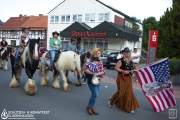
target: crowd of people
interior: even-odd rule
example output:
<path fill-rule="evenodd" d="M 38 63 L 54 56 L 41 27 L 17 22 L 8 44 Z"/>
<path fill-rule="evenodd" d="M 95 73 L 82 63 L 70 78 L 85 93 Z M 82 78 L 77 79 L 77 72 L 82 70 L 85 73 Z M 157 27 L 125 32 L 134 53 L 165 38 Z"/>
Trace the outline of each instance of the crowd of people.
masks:
<path fill-rule="evenodd" d="M 115 104 L 118 108 L 124 111 L 131 113 L 136 113 L 133 111 L 139 108 L 139 106 L 138 102 L 133 92 L 133 88 L 132 83 L 133 79 L 137 79 L 136 78 L 131 76 L 133 76 L 133 70 L 139 68 L 140 53 L 138 52 L 136 46 L 131 54 L 131 50 L 127 47 L 119 51 L 117 58 L 118 61 L 115 67 L 115 69 L 118 73 L 116 80 L 117 86 L 118 91 L 108 99 L 108 106 L 111 107 Z M 87 105 L 86 109 L 88 113 L 88 114 L 92 115 L 94 114 L 98 115 L 99 114 L 95 109 L 95 104 L 99 93 L 101 82 L 101 80 L 105 74 L 105 70 L 104 70 L 102 61 L 100 59 L 103 49 L 101 48 L 94 48 L 91 52 L 91 61 L 84 64 L 84 68 L 85 74 L 84 84 L 85 84 L 87 78 L 87 84 L 91 92 L 91 96 Z M 50 54 L 50 64 L 49 69 L 53 71 L 53 64 L 56 52 L 57 53 L 61 48 L 62 50 L 62 44 L 60 39 L 59 38 L 59 33 L 55 31 L 55 32 L 52 33 L 53 38 L 50 39 L 50 50 L 49 48 Z M 15 63 L 14 67 L 18 67 L 19 65 L 19 56 L 23 51 L 27 44 L 30 38 L 28 34 L 29 32 L 29 28 L 27 27 L 28 28 L 23 28 L 22 33 L 19 39 L 20 45 L 17 50 L 17 52 L 15 58 Z M 71 41 L 68 47 L 68 50 L 77 53 L 81 54 L 85 51 L 81 48 L 78 52 L 76 44 L 76 39 L 71 37 Z M 2 38 L 2 42 L 1 40 L 0 44 L 1 48 L 0 51 L 1 53 L 5 47 L 7 47 L 8 44 L 5 39 L 6 38 Z M 96 76 L 99 82 L 99 84 L 94 84 L 93 80 L 93 76 Z"/>

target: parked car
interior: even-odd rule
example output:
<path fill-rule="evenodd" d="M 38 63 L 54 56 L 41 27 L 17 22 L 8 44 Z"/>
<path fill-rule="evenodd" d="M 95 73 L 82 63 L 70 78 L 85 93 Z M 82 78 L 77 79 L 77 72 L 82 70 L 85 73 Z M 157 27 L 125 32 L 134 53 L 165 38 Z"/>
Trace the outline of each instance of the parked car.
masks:
<path fill-rule="evenodd" d="M 103 63 L 103 65 L 106 65 L 107 57 L 108 56 L 107 52 L 102 52 L 102 53 L 100 58 Z"/>
<path fill-rule="evenodd" d="M 117 55 L 120 53 L 118 52 L 114 52 L 110 53 L 107 57 L 106 66 L 107 69 L 110 69 L 110 67 L 115 67 L 115 66 L 117 62 Z"/>

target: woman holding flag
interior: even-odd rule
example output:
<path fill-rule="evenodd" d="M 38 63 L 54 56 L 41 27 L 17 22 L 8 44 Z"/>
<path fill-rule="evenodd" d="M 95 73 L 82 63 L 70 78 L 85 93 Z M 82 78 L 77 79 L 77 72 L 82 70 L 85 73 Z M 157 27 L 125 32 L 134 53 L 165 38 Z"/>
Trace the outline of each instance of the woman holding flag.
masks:
<path fill-rule="evenodd" d="M 130 55 L 131 50 L 127 47 L 123 49 L 123 56 L 117 63 L 115 67 L 115 69 L 118 73 L 117 79 L 116 80 L 118 91 L 109 99 L 108 106 L 111 107 L 115 104 L 118 108 L 125 111 L 133 114 L 134 112 L 135 114 L 134 110 L 139 108 L 139 105 L 136 98 L 133 93 L 132 79 L 131 74 L 132 76 L 131 70 L 133 70 L 134 69 L 133 64 L 131 60 L 131 53 Z"/>

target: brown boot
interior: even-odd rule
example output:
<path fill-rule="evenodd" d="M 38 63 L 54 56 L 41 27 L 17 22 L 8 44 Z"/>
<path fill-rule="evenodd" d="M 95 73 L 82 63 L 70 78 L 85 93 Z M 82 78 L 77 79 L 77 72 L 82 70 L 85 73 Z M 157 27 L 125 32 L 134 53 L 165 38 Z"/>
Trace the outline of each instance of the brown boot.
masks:
<path fill-rule="evenodd" d="M 93 113 L 94 114 L 98 115 L 98 111 L 97 113 L 94 108 L 91 108 L 91 109 Z"/>
<path fill-rule="evenodd" d="M 92 108 L 88 106 L 86 109 L 88 113 L 88 114 L 93 115 L 93 113 L 91 109 Z"/>

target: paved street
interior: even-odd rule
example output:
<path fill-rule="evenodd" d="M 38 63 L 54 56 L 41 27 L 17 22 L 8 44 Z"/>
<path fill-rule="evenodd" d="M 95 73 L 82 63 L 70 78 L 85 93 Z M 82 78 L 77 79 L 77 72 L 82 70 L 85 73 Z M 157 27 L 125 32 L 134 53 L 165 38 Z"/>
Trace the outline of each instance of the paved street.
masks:
<path fill-rule="evenodd" d="M 108 98 L 114 94 L 117 89 L 115 84 L 108 83 L 106 82 L 102 82 L 98 98 L 96 104 L 96 109 L 99 113 L 99 115 L 93 115 L 91 116 L 87 114 L 86 109 L 87 104 L 90 97 L 90 92 L 87 85 L 80 87 L 76 87 L 75 85 L 71 85 L 71 92 L 64 92 L 63 87 L 62 80 L 60 81 L 61 87 L 60 89 L 54 89 L 52 86 L 52 73 L 48 73 L 51 79 L 51 81 L 48 86 L 40 86 L 40 80 L 36 71 L 34 78 L 36 81 L 37 89 L 37 93 L 32 96 L 27 95 L 24 90 L 24 87 L 27 77 L 23 69 L 23 71 L 21 79 L 21 83 L 20 87 L 16 88 L 9 88 L 8 86 L 11 80 L 11 68 L 9 64 L 8 66 L 9 70 L 7 71 L 0 70 L 0 110 L 0 114 L 5 108 L 7 112 L 8 111 L 49 111 L 49 114 L 34 114 L 34 118 L 38 120 L 92 120 L 132 120 L 169 120 L 169 110 L 166 110 L 160 113 L 154 113 L 152 108 L 143 94 L 141 90 L 137 89 L 134 89 L 134 93 L 140 105 L 140 109 L 136 110 L 134 114 L 127 113 L 118 109 L 114 105 L 111 109 L 107 105 Z M 106 75 L 110 77 L 116 77 L 117 73 L 113 70 L 106 70 Z M 176 98 L 177 102 L 177 106 L 171 109 L 177 109 L 178 113 L 180 109 L 180 99 Z M 72 74 L 70 77 L 75 84 L 75 78 Z M 178 119 L 180 118 L 180 114 L 178 114 Z"/>

